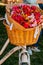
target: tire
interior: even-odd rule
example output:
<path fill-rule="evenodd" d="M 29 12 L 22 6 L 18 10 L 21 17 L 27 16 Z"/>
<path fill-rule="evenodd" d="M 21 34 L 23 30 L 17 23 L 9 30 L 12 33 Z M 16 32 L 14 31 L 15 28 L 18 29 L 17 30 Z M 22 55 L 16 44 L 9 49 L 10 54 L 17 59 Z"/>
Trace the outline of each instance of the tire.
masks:
<path fill-rule="evenodd" d="M 21 65 L 28 65 L 28 63 L 21 63 Z"/>

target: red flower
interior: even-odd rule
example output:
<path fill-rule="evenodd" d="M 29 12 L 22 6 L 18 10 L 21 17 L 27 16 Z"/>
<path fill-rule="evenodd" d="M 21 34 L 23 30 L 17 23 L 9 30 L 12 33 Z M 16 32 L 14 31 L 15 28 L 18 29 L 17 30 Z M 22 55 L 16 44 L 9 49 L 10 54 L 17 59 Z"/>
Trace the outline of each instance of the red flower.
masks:
<path fill-rule="evenodd" d="M 34 14 L 36 19 L 39 19 L 41 15 L 39 12 L 35 12 Z"/>
<path fill-rule="evenodd" d="M 24 22 L 23 26 L 26 28 L 30 27 L 29 26 L 27 22 Z"/>
<path fill-rule="evenodd" d="M 31 8 L 34 12 L 36 10 L 36 6 L 31 6 Z"/>
<path fill-rule="evenodd" d="M 31 13 L 31 7 L 27 5 L 23 5 L 22 8 L 24 13 L 28 15 L 29 17 Z"/>
<path fill-rule="evenodd" d="M 18 12 L 16 13 L 21 13 L 21 8 L 20 10 L 19 6 L 15 6 L 11 8 L 13 9 L 11 10 Z"/>

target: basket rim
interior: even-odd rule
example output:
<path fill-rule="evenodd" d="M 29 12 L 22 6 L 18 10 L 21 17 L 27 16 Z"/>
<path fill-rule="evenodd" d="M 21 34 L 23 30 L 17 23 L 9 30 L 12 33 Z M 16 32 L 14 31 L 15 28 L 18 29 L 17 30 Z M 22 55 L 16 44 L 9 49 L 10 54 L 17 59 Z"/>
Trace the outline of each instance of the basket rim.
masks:
<path fill-rule="evenodd" d="M 27 28 L 29 29 L 24 28 L 26 29 L 22 31 L 25 31 L 32 29 L 30 30 L 32 30 L 36 28 L 36 27 L 40 27 L 41 25 L 41 24 L 33 28 Z M 10 27 L 6 22 L 5 20 L 3 23 L 3 24 L 9 28 Z M 15 29 L 17 29 L 16 27 Z M 20 30 L 19 28 L 18 30 Z M 14 28 L 14 27 L 13 26 L 13 28 Z"/>

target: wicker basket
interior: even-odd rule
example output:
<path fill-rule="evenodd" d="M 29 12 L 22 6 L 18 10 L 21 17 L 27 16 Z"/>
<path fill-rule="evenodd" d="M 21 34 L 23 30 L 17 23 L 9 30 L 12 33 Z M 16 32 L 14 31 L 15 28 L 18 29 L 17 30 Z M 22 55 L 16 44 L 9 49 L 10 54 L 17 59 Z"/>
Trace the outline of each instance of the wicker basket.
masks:
<path fill-rule="evenodd" d="M 16 45 L 22 46 L 25 45 L 31 45 L 36 43 L 39 37 L 41 29 L 41 25 L 37 26 L 38 27 L 28 29 L 22 30 L 19 29 L 14 27 L 14 25 L 11 31 L 10 28 L 4 21 L 5 28 L 6 26 L 8 36 L 11 43 L 11 44 Z M 36 28 L 40 29 L 39 30 L 37 36 L 36 34 L 36 38 L 34 38 L 34 35 L 36 31 Z"/>
<path fill-rule="evenodd" d="M 6 27 L 9 39 L 11 43 L 11 44 L 16 45 L 22 46 L 25 45 L 30 45 L 35 44 L 38 40 L 40 34 L 41 28 L 41 23 L 39 26 L 32 28 L 25 29 L 25 28 L 15 21 L 11 18 L 10 13 L 10 9 L 8 8 L 11 8 L 7 6 L 6 8 L 6 12 L 8 20 L 10 23 L 13 23 L 13 27 L 11 31 L 9 25 L 7 25 L 4 21 L 4 24 Z M 35 38 L 34 36 L 36 33 L 36 29 L 38 29 L 38 33 Z"/>

